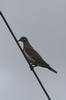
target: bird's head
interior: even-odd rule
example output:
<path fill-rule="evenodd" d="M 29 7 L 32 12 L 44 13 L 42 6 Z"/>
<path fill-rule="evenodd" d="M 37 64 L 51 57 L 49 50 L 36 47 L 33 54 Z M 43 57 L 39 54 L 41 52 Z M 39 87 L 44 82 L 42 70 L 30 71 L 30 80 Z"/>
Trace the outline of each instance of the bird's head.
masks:
<path fill-rule="evenodd" d="M 25 37 L 21 37 L 18 41 L 20 41 L 24 43 L 28 41 L 29 40 Z"/>

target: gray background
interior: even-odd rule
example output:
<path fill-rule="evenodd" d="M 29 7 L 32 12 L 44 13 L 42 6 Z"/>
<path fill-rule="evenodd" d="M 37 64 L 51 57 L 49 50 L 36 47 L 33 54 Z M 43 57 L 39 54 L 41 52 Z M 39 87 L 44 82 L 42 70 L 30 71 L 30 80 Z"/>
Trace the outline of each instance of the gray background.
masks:
<path fill-rule="evenodd" d="M 66 0 L 0 0 L 0 9 L 4 15 L 12 29 L 18 40 L 21 36 L 25 36 L 28 37 L 29 40 L 32 45 L 41 55 L 45 60 L 47 62 L 56 70 L 58 71 L 58 74 L 55 74 L 47 69 L 44 69 L 40 67 L 35 68 L 36 73 L 37 73 L 46 89 L 51 98 L 51 100 L 66 100 Z M 0 18 L 0 100 L 47 100 L 47 98 L 36 79 L 32 72 L 30 70 L 28 65 L 20 51 L 15 42 L 9 31 L 6 26 L 1 17 Z"/>

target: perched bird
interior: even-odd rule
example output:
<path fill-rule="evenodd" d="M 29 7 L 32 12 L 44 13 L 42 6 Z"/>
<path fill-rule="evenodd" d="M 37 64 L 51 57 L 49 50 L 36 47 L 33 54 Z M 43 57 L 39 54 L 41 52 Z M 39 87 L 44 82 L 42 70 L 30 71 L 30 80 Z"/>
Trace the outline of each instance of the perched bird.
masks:
<path fill-rule="evenodd" d="M 34 49 L 33 48 L 26 37 L 21 37 L 18 41 L 24 42 L 23 43 L 23 51 L 25 54 L 30 63 L 33 67 L 40 66 L 46 68 L 47 68 L 55 73 L 57 73 L 57 71 L 56 71 L 52 68 L 51 68 L 49 64 L 46 63 L 36 50 Z"/>

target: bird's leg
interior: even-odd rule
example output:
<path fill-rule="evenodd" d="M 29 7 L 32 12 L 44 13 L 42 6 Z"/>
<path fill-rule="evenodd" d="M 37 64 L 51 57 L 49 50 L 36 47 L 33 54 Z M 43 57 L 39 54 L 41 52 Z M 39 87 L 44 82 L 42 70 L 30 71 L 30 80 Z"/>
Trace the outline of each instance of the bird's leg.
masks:
<path fill-rule="evenodd" d="M 37 66 L 31 63 L 30 64 L 30 70 L 31 70 L 35 69 L 33 68 Z"/>
<path fill-rule="evenodd" d="M 31 71 L 33 70 L 33 66 L 31 65 L 29 66 Z"/>
<path fill-rule="evenodd" d="M 31 71 L 32 71 L 34 67 L 33 66 L 31 62 L 29 66 Z"/>
<path fill-rule="evenodd" d="M 35 69 L 33 68 L 37 66 L 30 63 L 30 70 L 31 70 Z"/>

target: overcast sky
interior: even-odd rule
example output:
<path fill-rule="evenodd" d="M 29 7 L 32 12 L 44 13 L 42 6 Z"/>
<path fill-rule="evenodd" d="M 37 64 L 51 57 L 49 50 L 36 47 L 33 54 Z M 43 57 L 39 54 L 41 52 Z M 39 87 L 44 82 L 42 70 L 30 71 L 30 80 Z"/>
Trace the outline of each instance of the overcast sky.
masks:
<path fill-rule="evenodd" d="M 46 69 L 39 67 L 35 68 L 35 70 L 42 82 L 52 100 L 66 100 L 66 0 L 0 0 L 0 9 L 8 22 L 18 40 L 21 36 L 26 36 L 33 47 L 37 50 L 47 63 L 49 63 L 51 67 L 55 69 L 58 73 L 59 74 L 56 74 Z M 38 82 L 33 74 L 30 70 L 29 66 L 21 53 L 18 47 L 10 33 L 6 26 L 1 17 L 0 18 L 0 100 L 48 100 L 46 96 L 43 92 Z M 22 45 L 21 42 L 20 45 Z"/>

